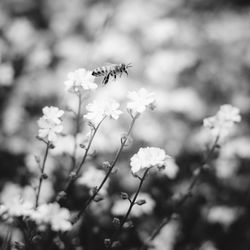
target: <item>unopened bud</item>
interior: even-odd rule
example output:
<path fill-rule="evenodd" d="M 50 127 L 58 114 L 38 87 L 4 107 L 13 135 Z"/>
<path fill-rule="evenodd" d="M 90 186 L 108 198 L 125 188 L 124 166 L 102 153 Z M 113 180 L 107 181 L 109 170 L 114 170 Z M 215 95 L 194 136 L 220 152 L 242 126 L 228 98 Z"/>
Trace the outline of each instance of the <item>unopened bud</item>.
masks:
<path fill-rule="evenodd" d="M 124 192 L 121 192 L 121 196 L 120 194 L 121 199 L 125 200 L 129 198 L 128 194 Z"/>
<path fill-rule="evenodd" d="M 103 162 L 102 166 L 107 169 L 109 169 L 111 166 L 110 162 L 106 161 L 104 162 Z"/>
<path fill-rule="evenodd" d="M 114 217 L 112 222 L 116 228 L 117 227 L 120 225 L 120 220 L 119 219 L 115 217 L 115 219 Z"/>
<path fill-rule="evenodd" d="M 117 248 L 121 246 L 121 243 L 119 241 L 115 241 L 113 242 L 111 247 L 113 248 Z"/>
<path fill-rule="evenodd" d="M 142 199 L 137 201 L 134 203 L 140 206 L 145 204 L 146 202 L 146 200 Z"/>
<path fill-rule="evenodd" d="M 41 176 L 42 179 L 47 179 L 48 177 L 49 176 L 45 173 L 44 172 Z"/>
<path fill-rule="evenodd" d="M 82 144 L 79 144 L 80 148 L 85 149 L 86 149 L 86 145 Z"/>
<path fill-rule="evenodd" d="M 104 244 L 107 249 L 110 245 L 111 243 L 111 240 L 108 238 L 107 238 L 105 239 L 104 240 Z"/>

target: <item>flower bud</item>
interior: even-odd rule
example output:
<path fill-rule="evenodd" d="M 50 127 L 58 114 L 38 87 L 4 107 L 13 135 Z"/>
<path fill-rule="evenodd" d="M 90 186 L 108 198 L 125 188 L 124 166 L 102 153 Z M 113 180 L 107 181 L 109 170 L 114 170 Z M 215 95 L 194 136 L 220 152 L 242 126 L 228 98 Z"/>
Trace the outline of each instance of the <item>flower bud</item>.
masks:
<path fill-rule="evenodd" d="M 128 194 L 124 192 L 121 192 L 121 196 L 120 194 L 121 199 L 125 200 L 129 198 Z"/>
<path fill-rule="evenodd" d="M 137 201 L 134 203 L 140 206 L 146 203 L 146 200 L 142 199 Z"/>

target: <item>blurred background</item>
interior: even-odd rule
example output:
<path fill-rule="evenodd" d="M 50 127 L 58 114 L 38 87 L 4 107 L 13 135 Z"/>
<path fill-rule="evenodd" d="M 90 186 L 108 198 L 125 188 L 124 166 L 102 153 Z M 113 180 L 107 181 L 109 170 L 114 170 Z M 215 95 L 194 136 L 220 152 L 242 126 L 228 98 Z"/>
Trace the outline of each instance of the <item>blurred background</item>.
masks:
<path fill-rule="evenodd" d="M 79 245 L 84 249 L 102 249 L 103 239 L 112 233 L 112 219 L 124 206 L 115 203 L 120 199 L 117 189 L 131 194 L 136 191 L 137 182 L 129 173 L 129 158 L 142 146 L 155 146 L 163 148 L 175 159 L 164 175 L 154 176 L 145 184 L 143 192 L 150 197 L 149 208 L 133 219 L 135 227 L 121 235 L 125 249 L 137 249 L 148 234 L 171 210 L 170 198 L 186 189 L 193 171 L 202 161 L 203 154 L 208 137 L 202 129 L 202 121 L 206 116 L 214 115 L 222 104 L 228 103 L 240 108 L 243 120 L 229 140 L 225 141 L 217 158 L 198 186 L 193 197 L 188 200 L 180 211 L 179 217 L 168 224 L 154 242 L 157 250 L 250 250 L 250 139 L 249 132 L 250 110 L 250 2 L 246 0 L 156 0 L 152 1 L 134 0 L 121 1 L 109 0 L 96 1 L 92 0 L 0 0 L 0 179 L 1 199 L 21 191 L 29 196 L 29 187 L 35 183 L 37 170 L 34 155 L 41 155 L 45 146 L 35 139 L 37 132 L 37 120 L 42 114 L 42 107 L 53 105 L 63 108 L 76 106 L 74 97 L 65 93 L 63 83 L 66 79 L 68 72 L 83 67 L 89 70 L 111 63 L 132 63 L 133 67 L 129 69 L 129 75 L 110 82 L 107 86 L 99 88 L 93 98 L 111 97 L 125 105 L 127 92 L 144 87 L 156 93 L 157 105 L 156 111 L 146 113 L 138 120 L 133 133 L 133 142 L 126 148 L 118 165 L 119 172 L 111 178 L 107 190 L 109 199 L 93 204 L 93 208 L 86 217 L 80 232 Z M 43 199 L 48 202 L 63 186 L 63 175 L 69 171 L 70 158 L 66 155 L 72 151 L 73 143 L 71 136 L 63 136 L 51 154 L 46 168 L 49 178 L 43 186 Z M 99 132 L 92 149 L 97 152 L 93 158 L 88 161 L 86 171 L 93 166 L 99 170 L 102 160 L 111 160 L 120 142 L 120 136 L 127 129 L 129 118 L 124 109 L 124 114 L 120 122 L 107 121 Z M 85 187 L 75 193 L 73 189 L 70 203 L 64 205 L 73 210 L 79 209 L 82 199 L 86 198 Z M 65 119 L 65 134 L 72 133 L 72 116 Z M 82 141 L 89 129 L 84 125 L 82 135 Z M 1 228 L 8 227 L 2 223 Z"/>

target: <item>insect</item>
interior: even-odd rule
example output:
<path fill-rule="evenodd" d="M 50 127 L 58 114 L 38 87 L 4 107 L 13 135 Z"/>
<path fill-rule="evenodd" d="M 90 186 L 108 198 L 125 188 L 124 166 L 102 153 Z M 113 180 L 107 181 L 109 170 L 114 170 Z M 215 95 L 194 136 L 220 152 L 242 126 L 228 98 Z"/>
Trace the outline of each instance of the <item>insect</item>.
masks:
<path fill-rule="evenodd" d="M 109 76 L 114 77 L 115 80 L 118 74 L 120 75 L 120 78 L 124 72 L 125 73 L 128 75 L 127 69 L 132 66 L 129 62 L 129 64 L 120 63 L 122 64 L 113 64 L 101 67 L 99 67 L 93 70 L 92 73 L 93 76 L 98 77 L 103 76 L 104 78 L 102 82 L 102 84 L 106 85 L 108 82 L 110 78 L 111 77 Z"/>

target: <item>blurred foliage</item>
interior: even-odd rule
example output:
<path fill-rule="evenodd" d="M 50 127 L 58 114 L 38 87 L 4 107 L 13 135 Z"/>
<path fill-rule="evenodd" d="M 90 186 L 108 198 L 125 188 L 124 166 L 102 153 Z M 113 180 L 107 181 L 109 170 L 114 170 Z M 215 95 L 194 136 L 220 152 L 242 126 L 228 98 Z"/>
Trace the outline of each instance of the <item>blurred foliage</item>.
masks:
<path fill-rule="evenodd" d="M 203 250 L 248 250 L 250 246 L 250 143 L 249 132 L 250 110 L 250 35 L 249 31 L 250 15 L 250 3 L 246 0 L 195 0 L 117 1 L 105 0 L 101 1 L 81 0 L 1 0 L 0 5 L 0 171 L 0 184 L 1 190 L 10 180 L 22 186 L 26 185 L 33 174 L 35 163 L 30 160 L 30 155 L 37 155 L 44 150 L 35 138 L 37 131 L 36 121 L 41 114 L 42 106 L 57 105 L 63 108 L 75 102 L 65 96 L 63 82 L 66 78 L 68 72 L 79 67 L 90 69 L 110 63 L 132 63 L 133 67 L 129 72 L 129 78 L 124 77 L 98 90 L 98 96 L 108 95 L 124 103 L 127 90 L 133 90 L 143 86 L 155 91 L 157 98 L 157 108 L 154 113 L 146 114 L 135 127 L 133 145 L 124 152 L 120 161 L 118 174 L 113 176 L 109 189 L 110 200 L 95 204 L 84 220 L 80 233 L 80 245 L 87 249 L 103 249 L 103 239 L 113 231 L 110 209 L 117 196 L 116 190 L 122 190 L 130 194 L 134 192 L 136 183 L 129 177 L 128 159 L 139 147 L 147 145 L 162 147 L 175 158 L 180 170 L 173 180 L 165 176 L 153 177 L 145 186 L 144 191 L 149 193 L 157 203 L 153 214 L 134 219 L 135 228 L 122 233 L 121 238 L 124 244 L 124 249 L 137 249 L 144 238 L 171 210 L 170 198 L 186 188 L 192 172 L 201 162 L 204 149 L 205 137 L 201 131 L 202 119 L 215 113 L 221 104 L 230 103 L 241 109 L 243 121 L 233 137 L 223 145 L 219 157 L 208 172 L 204 175 L 193 197 L 183 206 L 177 219 L 168 224 L 155 241 L 157 250 L 169 249 L 180 250 L 198 249 Z M 88 163 L 100 167 L 102 160 L 111 159 L 119 141 L 119 137 L 126 124 L 125 120 L 119 124 L 108 123 L 102 130 L 94 147 L 97 151 L 96 158 Z M 47 169 L 51 172 L 52 187 L 48 188 L 52 196 L 63 187 L 63 174 L 68 171 L 69 159 L 65 156 L 56 155 L 50 159 Z M 70 203 L 64 205 L 76 210 L 87 196 L 86 189 L 78 194 L 73 186 Z M 72 132 L 70 125 L 66 125 L 68 134 Z M 1 233 L 2 243 L 5 236 Z M 223 208 L 215 210 L 219 206 Z"/>

